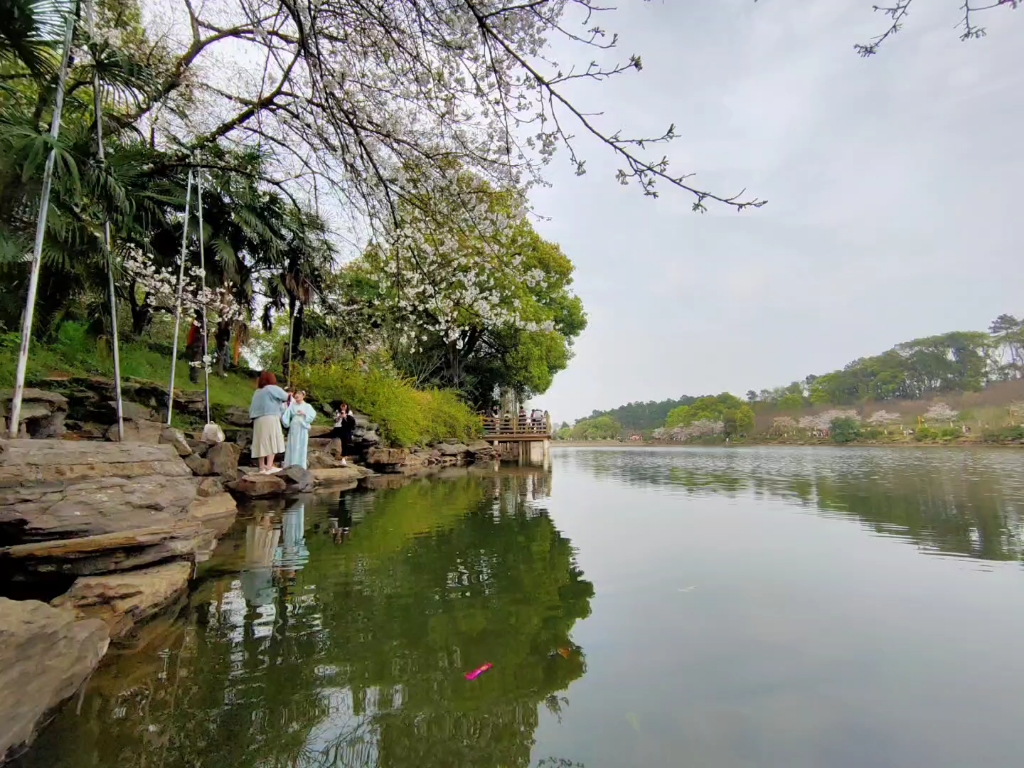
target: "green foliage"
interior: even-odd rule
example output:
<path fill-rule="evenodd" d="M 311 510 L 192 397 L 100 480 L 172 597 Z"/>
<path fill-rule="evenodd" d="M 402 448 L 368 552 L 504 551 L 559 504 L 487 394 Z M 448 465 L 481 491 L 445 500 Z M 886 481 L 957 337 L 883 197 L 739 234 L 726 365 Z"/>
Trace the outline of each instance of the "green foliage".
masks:
<path fill-rule="evenodd" d="M 686 426 L 698 421 L 724 421 L 728 411 L 737 433 L 753 428 L 754 414 L 750 407 L 738 398 L 729 393 L 723 393 L 717 396 L 707 396 L 699 398 L 690 404 L 677 407 L 670 411 L 666 418 L 665 427 L 671 429 L 680 426 Z"/>
<path fill-rule="evenodd" d="M 842 369 L 815 378 L 809 385 L 809 396 L 812 403 L 846 405 L 866 400 L 917 399 L 936 393 L 959 391 L 979 391 L 992 376 L 994 340 L 985 332 L 952 332 L 946 334 L 918 339 L 900 344 L 882 355 L 855 360 Z"/>
<path fill-rule="evenodd" d="M 836 443 L 843 444 L 851 442 L 861 437 L 861 430 L 859 424 L 855 419 L 847 417 L 840 417 L 832 420 L 830 424 L 830 429 L 831 439 Z"/>
<path fill-rule="evenodd" d="M 755 416 L 753 411 L 747 404 L 742 404 L 736 408 L 727 408 L 723 410 L 721 419 L 724 425 L 724 430 L 727 437 L 746 435 L 753 431 L 755 423 Z"/>
<path fill-rule="evenodd" d="M 593 419 L 603 416 L 609 416 L 619 423 L 627 431 L 649 431 L 663 426 L 670 411 L 678 407 L 692 404 L 697 399 L 689 396 L 684 396 L 676 400 L 670 399 L 658 402 L 653 401 L 645 402 L 632 402 L 614 409 L 606 411 L 593 411 L 588 418 Z"/>
<path fill-rule="evenodd" d="M 571 440 L 607 440 L 619 438 L 623 430 L 621 425 L 609 416 L 601 416 L 596 418 L 577 421 L 570 432 Z"/>
<path fill-rule="evenodd" d="M 382 436 L 391 443 L 402 446 L 427 445 L 448 438 L 471 439 L 482 432 L 481 419 L 454 391 L 436 389 L 418 390 L 403 376 L 382 366 L 364 370 L 352 362 L 339 361 L 297 366 L 293 378 L 295 385 L 307 390 L 311 397 L 321 402 L 346 402 L 352 407 L 365 413 L 381 427 Z"/>
<path fill-rule="evenodd" d="M 915 430 L 914 439 L 919 442 L 931 441 L 939 439 L 940 435 L 939 430 L 925 426 L 921 426 Z"/>
<path fill-rule="evenodd" d="M 804 405 L 804 396 L 800 393 L 788 393 L 779 399 L 776 404 L 779 410 L 796 410 L 800 408 Z"/>
<path fill-rule="evenodd" d="M 986 430 L 983 435 L 984 442 L 1001 443 L 1015 443 L 1024 442 L 1024 426 L 1019 425 L 1007 427 Z"/>

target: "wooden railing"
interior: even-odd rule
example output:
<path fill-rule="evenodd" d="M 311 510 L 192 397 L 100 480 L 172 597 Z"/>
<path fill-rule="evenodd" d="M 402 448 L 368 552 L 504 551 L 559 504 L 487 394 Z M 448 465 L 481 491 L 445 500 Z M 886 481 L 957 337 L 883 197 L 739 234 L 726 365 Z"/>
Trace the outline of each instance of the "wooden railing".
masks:
<path fill-rule="evenodd" d="M 493 439 L 509 438 L 518 439 L 529 439 L 533 437 L 537 439 L 550 438 L 551 434 L 550 416 L 537 420 L 532 419 L 528 416 L 524 417 L 511 415 L 495 417 L 490 415 L 482 416 L 485 437 Z"/>

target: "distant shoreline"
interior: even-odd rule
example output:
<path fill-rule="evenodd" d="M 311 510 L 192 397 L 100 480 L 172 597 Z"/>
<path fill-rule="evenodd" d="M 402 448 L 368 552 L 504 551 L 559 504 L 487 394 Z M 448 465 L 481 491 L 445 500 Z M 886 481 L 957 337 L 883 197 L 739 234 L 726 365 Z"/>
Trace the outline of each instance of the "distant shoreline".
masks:
<path fill-rule="evenodd" d="M 991 443 L 979 441 L 935 442 L 898 441 L 890 442 L 854 442 L 839 444 L 830 441 L 810 442 L 794 442 L 746 441 L 730 443 L 721 442 L 717 443 L 644 442 L 637 442 L 606 440 L 592 441 L 551 441 L 552 448 L 597 448 L 604 447 L 627 448 L 728 448 L 751 447 L 795 447 L 838 448 L 859 447 L 882 448 L 986 448 L 1019 449 L 1024 448 L 1024 444 L 1016 443 Z"/>

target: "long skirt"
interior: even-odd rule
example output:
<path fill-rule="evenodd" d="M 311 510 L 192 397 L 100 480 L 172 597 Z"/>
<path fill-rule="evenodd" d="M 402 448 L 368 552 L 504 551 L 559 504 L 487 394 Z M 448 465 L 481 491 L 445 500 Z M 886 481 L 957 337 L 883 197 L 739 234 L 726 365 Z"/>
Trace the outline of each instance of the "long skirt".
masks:
<path fill-rule="evenodd" d="M 284 452 L 286 448 L 280 417 L 270 415 L 260 417 L 254 420 L 253 441 L 251 452 L 252 458 L 259 458 L 276 455 Z"/>

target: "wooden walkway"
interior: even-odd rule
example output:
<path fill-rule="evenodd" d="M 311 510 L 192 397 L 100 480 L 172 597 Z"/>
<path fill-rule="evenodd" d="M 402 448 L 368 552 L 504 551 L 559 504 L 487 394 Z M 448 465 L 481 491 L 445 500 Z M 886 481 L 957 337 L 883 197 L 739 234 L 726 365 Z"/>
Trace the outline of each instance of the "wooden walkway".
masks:
<path fill-rule="evenodd" d="M 484 440 L 504 442 L 526 442 L 551 440 L 551 430 L 550 417 L 541 422 L 534 421 L 529 418 L 483 416 L 484 434 Z"/>

